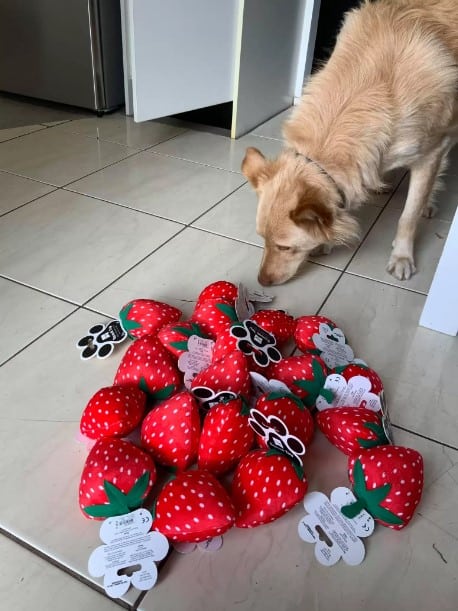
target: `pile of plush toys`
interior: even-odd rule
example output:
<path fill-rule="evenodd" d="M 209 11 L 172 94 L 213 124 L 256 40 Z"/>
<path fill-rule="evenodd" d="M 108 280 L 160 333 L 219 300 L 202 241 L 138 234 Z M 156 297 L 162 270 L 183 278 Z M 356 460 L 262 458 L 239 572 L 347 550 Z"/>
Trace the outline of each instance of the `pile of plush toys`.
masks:
<path fill-rule="evenodd" d="M 120 327 L 133 341 L 124 354 L 112 385 L 97 391 L 82 412 L 80 432 L 94 442 L 84 466 L 79 487 L 79 503 L 85 517 L 102 520 L 154 504 L 152 530 L 160 532 L 172 542 L 200 542 L 210 540 L 234 527 L 249 528 L 275 521 L 303 499 L 307 491 L 307 451 L 317 426 L 332 444 L 348 456 L 348 474 L 357 501 L 341 509 L 350 519 L 364 508 L 381 524 L 398 530 L 406 526 L 413 516 L 423 489 L 423 461 L 418 451 L 392 445 L 384 407 L 382 382 L 376 372 L 356 358 L 337 324 L 323 316 L 302 316 L 296 319 L 281 310 L 261 309 L 241 321 L 238 286 L 222 280 L 207 286 L 199 295 L 191 319 L 181 322 L 181 311 L 170 305 L 142 298 L 129 303 L 120 311 Z M 95 347 L 86 337 L 87 355 Z M 297 350 L 291 355 L 292 339 Z"/>

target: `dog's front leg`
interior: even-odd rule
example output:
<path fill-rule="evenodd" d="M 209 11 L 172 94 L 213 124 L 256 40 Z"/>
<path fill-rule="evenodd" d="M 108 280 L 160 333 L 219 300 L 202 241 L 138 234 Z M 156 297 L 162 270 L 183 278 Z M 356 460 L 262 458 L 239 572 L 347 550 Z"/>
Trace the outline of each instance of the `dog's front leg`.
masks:
<path fill-rule="evenodd" d="M 414 259 L 414 240 L 419 219 L 422 215 L 423 211 L 427 209 L 432 195 L 436 178 L 442 163 L 449 149 L 448 143 L 444 141 L 441 147 L 436 149 L 418 162 L 411 169 L 409 188 L 405 206 L 400 218 L 395 239 L 393 243 L 393 249 L 386 270 L 400 280 L 408 280 L 416 270 Z"/>

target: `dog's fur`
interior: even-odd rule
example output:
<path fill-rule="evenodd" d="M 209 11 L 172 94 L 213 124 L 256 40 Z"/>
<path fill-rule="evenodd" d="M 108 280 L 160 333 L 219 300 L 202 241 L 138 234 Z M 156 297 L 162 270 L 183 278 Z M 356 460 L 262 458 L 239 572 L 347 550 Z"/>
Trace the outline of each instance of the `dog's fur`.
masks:
<path fill-rule="evenodd" d="M 458 0 L 380 0 L 366 3 L 347 14 L 333 53 L 325 66 L 311 78 L 304 90 L 302 99 L 284 126 L 285 148 L 275 161 L 267 160 L 257 149 L 248 148 L 241 169 L 258 193 L 257 231 L 266 241 L 259 276 L 260 284 L 282 284 L 296 273 L 301 263 L 311 252 L 337 244 L 349 244 L 358 237 L 358 225 L 349 212 L 366 201 L 371 192 L 384 189 L 383 176 L 387 171 L 402 167 L 410 170 L 409 192 L 399 223 L 387 269 L 398 279 L 408 279 L 415 271 L 413 247 L 416 226 L 421 215 L 432 216 L 435 210 L 431 200 L 437 176 L 444 168 L 447 154 L 458 135 Z"/>

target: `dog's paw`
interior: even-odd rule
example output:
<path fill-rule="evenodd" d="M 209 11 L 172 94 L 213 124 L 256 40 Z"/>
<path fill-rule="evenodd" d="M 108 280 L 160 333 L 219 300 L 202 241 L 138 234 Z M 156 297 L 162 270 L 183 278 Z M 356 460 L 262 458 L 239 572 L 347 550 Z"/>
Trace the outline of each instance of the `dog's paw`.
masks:
<path fill-rule="evenodd" d="M 332 251 L 332 246 L 329 244 L 321 244 L 314 249 L 310 252 L 310 256 L 316 257 L 317 256 L 327 255 L 331 253 Z"/>
<path fill-rule="evenodd" d="M 409 280 L 412 275 L 416 273 L 416 269 L 413 258 L 408 256 L 401 256 L 392 254 L 390 258 L 386 270 L 396 278 L 400 280 Z"/>
<path fill-rule="evenodd" d="M 437 214 L 438 208 L 435 204 L 431 203 L 429 203 L 423 210 L 422 215 L 423 217 L 428 218 L 432 218 Z"/>

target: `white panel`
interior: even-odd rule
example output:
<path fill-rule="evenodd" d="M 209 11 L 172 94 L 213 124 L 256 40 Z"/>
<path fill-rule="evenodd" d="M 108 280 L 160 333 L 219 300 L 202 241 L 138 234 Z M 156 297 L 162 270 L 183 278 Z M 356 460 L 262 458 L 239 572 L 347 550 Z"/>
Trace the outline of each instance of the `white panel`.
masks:
<path fill-rule="evenodd" d="M 241 40 L 241 49 L 238 70 L 237 96 L 234 100 L 234 113 L 232 131 L 233 138 L 240 136 L 293 104 L 296 77 L 301 46 L 301 41 L 304 18 L 305 0 L 244 0 Z"/>
<path fill-rule="evenodd" d="M 420 325 L 455 337 L 458 333 L 458 288 L 457 275 L 458 251 L 458 209 L 457 209 L 440 259 L 433 280 L 420 320 Z"/>
<path fill-rule="evenodd" d="M 239 0 L 128 0 L 131 56 L 134 117 L 137 122 L 217 104 L 232 101 L 236 26 L 236 17 Z"/>
<path fill-rule="evenodd" d="M 295 85 L 295 101 L 300 99 L 305 79 L 310 75 L 313 62 L 314 52 L 321 0 L 306 0 L 301 37 L 300 49 L 299 54 Z"/>

